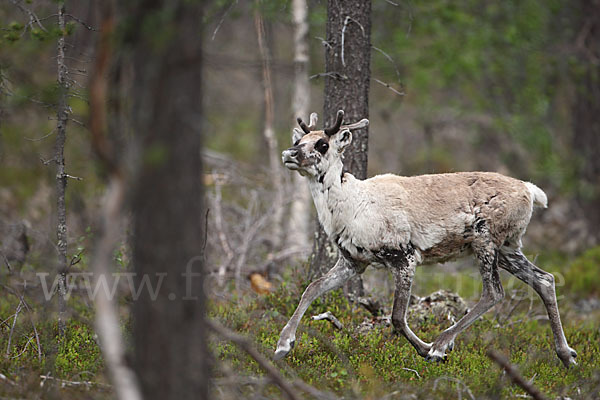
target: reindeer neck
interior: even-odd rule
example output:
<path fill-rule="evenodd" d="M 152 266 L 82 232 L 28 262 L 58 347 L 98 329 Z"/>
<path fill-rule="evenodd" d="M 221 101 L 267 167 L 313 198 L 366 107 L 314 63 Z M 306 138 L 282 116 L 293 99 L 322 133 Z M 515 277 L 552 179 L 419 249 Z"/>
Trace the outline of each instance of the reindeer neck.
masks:
<path fill-rule="evenodd" d="M 339 209 L 342 203 L 352 204 L 352 192 L 354 188 L 353 184 L 356 180 L 351 174 L 343 172 L 343 164 L 341 160 L 329 168 L 326 172 L 309 180 L 309 185 L 317 212 L 319 220 L 325 231 L 329 236 L 338 231 L 343 227 L 344 221 L 336 217 L 335 209 Z M 347 204 L 342 207 L 348 207 Z"/>

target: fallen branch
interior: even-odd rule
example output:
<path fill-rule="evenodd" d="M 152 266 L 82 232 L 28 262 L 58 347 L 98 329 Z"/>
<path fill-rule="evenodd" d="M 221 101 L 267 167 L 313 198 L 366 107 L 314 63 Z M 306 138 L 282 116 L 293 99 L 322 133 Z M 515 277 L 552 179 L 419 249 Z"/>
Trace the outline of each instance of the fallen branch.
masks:
<path fill-rule="evenodd" d="M 421 377 L 419 373 L 415 370 L 410 368 L 402 367 L 401 369 L 405 370 L 406 371 L 412 372 L 416 375 L 418 379 L 421 379 Z"/>
<path fill-rule="evenodd" d="M 29 318 L 33 329 L 38 351 L 38 359 L 41 363 L 42 357 L 42 350 L 37 329 L 33 317 L 33 311 L 32 309 L 25 300 L 24 296 L 19 294 L 17 291 L 8 286 L 2 284 L 1 286 L 7 290 L 12 294 L 17 297 L 20 301 L 20 305 L 22 305 L 29 313 Z M 5 322 L 12 317 L 12 316 L 5 320 L 0 323 L 1 324 L 5 324 Z M 24 281 L 24 291 L 26 286 L 26 281 Z M 18 312 L 17 311 L 14 315 L 16 319 Z M 12 335 L 12 329 L 11 332 Z"/>
<path fill-rule="evenodd" d="M 103 383 L 88 381 L 72 381 L 61 379 L 55 378 L 49 375 L 39 375 L 42 380 L 40 383 L 40 387 L 44 386 L 46 381 L 53 381 L 60 384 L 62 388 L 63 387 L 79 387 L 83 386 L 89 389 L 90 387 L 94 386 L 99 387 L 103 387 L 108 389 L 112 387 L 111 385 Z"/>
<path fill-rule="evenodd" d="M 536 400 L 547 400 L 547 397 L 540 392 L 533 384 L 525 380 L 514 365 L 510 364 L 510 363 L 504 356 L 499 353 L 492 350 L 488 350 L 486 354 L 491 359 L 506 371 L 506 373 L 513 382 L 520 387 L 533 398 Z"/>
<path fill-rule="evenodd" d="M 457 394 L 459 399 L 462 398 L 462 391 L 464 390 L 468 394 L 471 399 L 471 400 L 475 400 L 475 398 L 473 394 L 469 388 L 464 382 L 459 379 L 453 377 L 445 376 L 441 376 L 434 381 L 433 390 L 437 390 L 436 389 L 438 385 L 441 380 L 447 380 L 445 381 L 455 382 L 457 386 Z M 463 389 L 459 389 L 459 386 L 462 386 Z"/>
<path fill-rule="evenodd" d="M 343 324 L 329 311 L 326 312 L 318 315 L 312 316 L 312 320 L 327 320 L 329 321 L 339 330 L 343 329 Z"/>
<path fill-rule="evenodd" d="M 273 364 L 254 348 L 248 339 L 232 331 L 213 320 L 207 319 L 206 323 L 208 327 L 223 338 L 236 344 L 256 361 L 261 368 L 270 376 L 274 383 L 278 385 L 288 398 L 293 400 L 300 399 L 300 396 L 295 391 L 292 386 L 273 365 Z"/>

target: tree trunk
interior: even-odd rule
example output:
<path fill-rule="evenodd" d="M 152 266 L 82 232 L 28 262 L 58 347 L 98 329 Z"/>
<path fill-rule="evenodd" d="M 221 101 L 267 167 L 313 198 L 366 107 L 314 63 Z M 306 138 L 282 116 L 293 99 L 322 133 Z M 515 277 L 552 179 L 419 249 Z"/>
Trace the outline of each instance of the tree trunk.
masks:
<path fill-rule="evenodd" d="M 65 8 L 64 1 L 58 1 L 58 27 L 61 33 L 58 40 L 57 53 L 57 71 L 58 97 L 57 120 L 57 133 L 54 152 L 54 161 L 57 165 L 56 178 L 57 206 L 57 238 L 58 260 L 58 331 L 60 338 L 65 334 L 66 306 L 66 276 L 68 271 L 67 248 L 67 237 L 66 204 L 65 198 L 67 182 L 67 175 L 65 169 L 64 148 L 66 140 L 66 127 L 68 119 L 68 86 L 67 77 L 68 71 L 65 62 Z"/>
<path fill-rule="evenodd" d="M 592 0 L 581 0 L 581 16 L 579 22 L 580 28 L 576 42 L 578 47 L 581 69 L 576 77 L 576 98 L 573 115 L 574 127 L 574 148 L 580 158 L 580 166 L 579 170 L 580 180 L 577 195 L 578 201 L 584 212 L 590 241 L 587 245 L 592 245 L 600 243 L 600 158 L 597 153 L 600 146 L 600 2 Z"/>
<path fill-rule="evenodd" d="M 294 30 L 294 83 L 292 109 L 295 118 L 300 117 L 306 120 L 308 119 L 310 99 L 310 89 L 308 73 L 309 65 L 308 28 L 307 16 L 308 8 L 306 0 L 293 0 L 292 7 Z M 307 181 L 298 173 L 292 174 L 293 196 L 290 212 L 289 232 L 287 236 L 287 247 L 308 248 L 310 237 L 310 218 L 311 196 Z"/>
<path fill-rule="evenodd" d="M 273 191 L 272 215 L 271 244 L 273 250 L 278 250 L 282 241 L 283 231 L 282 227 L 283 217 L 284 189 L 282 179 L 282 175 L 281 158 L 274 129 L 274 105 L 271 72 L 271 57 L 265 30 L 264 21 L 259 8 L 260 1 L 256 0 L 256 7 L 254 15 L 255 28 L 257 33 L 258 45 L 262 63 L 262 69 L 264 96 L 264 108 L 265 106 L 263 136 L 267 144 L 268 151 L 269 167 Z M 239 282 L 239 276 L 236 276 L 236 282 Z"/>
<path fill-rule="evenodd" d="M 329 0 L 327 9 L 328 15 L 326 31 L 326 68 L 324 114 L 325 126 L 331 126 L 335 121 L 337 110 L 344 109 L 344 121 L 355 122 L 363 118 L 368 118 L 368 100 L 370 77 L 370 52 L 371 2 L 367 0 Z M 353 131 L 353 141 L 345 151 L 344 168 L 358 179 L 367 178 L 368 128 Z M 318 276 L 329 269 L 335 261 L 335 247 L 330 243 L 324 231 L 320 227 L 316 241 L 311 266 L 311 271 L 319 271 Z M 349 282 L 347 289 L 351 294 L 362 296 L 362 280 L 358 277 Z"/>
<path fill-rule="evenodd" d="M 133 257 L 137 289 L 146 280 L 154 286 L 155 292 L 144 287 L 133 308 L 134 320 L 135 365 L 144 399 L 208 399 L 209 358 L 206 346 L 205 311 L 203 282 L 205 231 L 201 154 L 201 40 L 202 12 L 201 2 L 185 0 L 139 0 L 129 17 L 134 22 L 125 35 L 134 54 L 133 113 L 132 126 L 139 144 L 139 169 L 133 196 L 134 227 L 133 232 Z M 140 28 L 154 26 L 153 30 Z"/>
<path fill-rule="evenodd" d="M 90 114 L 89 125 L 92 138 L 92 147 L 108 173 L 108 178 L 106 193 L 101 203 L 97 227 L 94 236 L 94 250 L 90 265 L 94 278 L 94 287 L 100 287 L 102 281 L 106 282 L 109 288 L 114 286 L 114 250 L 122 236 L 123 228 L 123 204 L 126 199 L 126 190 L 129 186 L 122 168 L 115 163 L 114 155 L 109 147 L 107 137 L 107 107 L 109 87 L 107 77 L 113 52 L 114 18 L 114 7 L 113 0 L 108 0 L 100 4 L 100 33 L 95 53 L 93 70 L 89 84 Z M 95 308 L 95 329 L 98 335 L 106 368 L 108 372 L 117 398 L 121 400 L 142 400 L 137 377 L 126 359 L 126 347 L 123 339 L 119 321 L 118 301 L 101 289 L 94 298 Z"/>

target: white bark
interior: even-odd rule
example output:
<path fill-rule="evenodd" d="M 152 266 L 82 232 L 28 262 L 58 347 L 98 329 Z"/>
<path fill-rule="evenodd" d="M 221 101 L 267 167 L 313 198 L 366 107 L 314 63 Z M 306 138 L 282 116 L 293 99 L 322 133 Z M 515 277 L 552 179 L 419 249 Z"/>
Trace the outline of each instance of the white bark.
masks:
<path fill-rule="evenodd" d="M 284 191 L 281 170 L 281 160 L 276 137 L 273 126 L 274 116 L 272 83 L 271 78 L 270 55 L 265 38 L 264 22 L 262 16 L 258 8 L 255 12 L 255 25 L 257 33 L 259 49 L 263 66 L 263 79 L 265 106 L 265 114 L 263 135 L 267 143 L 268 149 L 269 165 L 274 193 L 273 199 L 272 230 L 272 241 L 274 249 L 278 249 L 281 242 L 282 234 Z"/>
<path fill-rule="evenodd" d="M 294 116 L 306 119 L 309 113 L 310 91 L 308 72 L 309 65 L 308 30 L 307 13 L 308 9 L 306 0 L 293 0 L 292 6 L 294 29 L 294 64 L 295 70 L 293 100 L 292 104 Z M 312 219 L 310 215 L 311 206 L 311 198 L 307 180 L 294 172 L 293 177 L 293 184 L 294 194 L 290 212 L 289 233 L 287 237 L 287 246 L 292 246 L 306 248 L 307 255 L 310 244 L 310 227 Z"/>
<path fill-rule="evenodd" d="M 120 329 L 116 302 L 108 296 L 105 290 L 99 290 L 95 299 L 96 313 L 96 327 L 102 350 L 118 399 L 123 400 L 141 400 L 142 396 L 137 378 L 134 372 L 127 364 L 125 358 L 125 349 Z M 120 236 L 121 206 L 124 195 L 124 184 L 121 179 L 113 177 L 108 184 L 107 192 L 103 201 L 101 228 L 100 236 L 96 244 L 96 248 L 92 263 L 92 268 L 95 279 L 94 287 L 98 287 L 98 280 L 105 277 L 108 287 L 112 287 L 112 255 L 117 241 Z"/>

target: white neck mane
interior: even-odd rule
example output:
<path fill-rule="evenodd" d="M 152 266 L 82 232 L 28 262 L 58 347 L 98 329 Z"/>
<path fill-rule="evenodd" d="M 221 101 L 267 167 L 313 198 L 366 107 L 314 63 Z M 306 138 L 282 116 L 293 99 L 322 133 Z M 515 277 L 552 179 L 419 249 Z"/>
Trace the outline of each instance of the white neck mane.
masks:
<path fill-rule="evenodd" d="M 346 211 L 353 209 L 352 204 L 352 199 L 353 183 L 357 181 L 350 173 L 343 173 L 343 163 L 339 159 L 335 164 L 330 167 L 325 173 L 309 179 L 309 185 L 320 222 L 328 236 L 332 238 L 344 228 Z"/>

